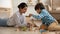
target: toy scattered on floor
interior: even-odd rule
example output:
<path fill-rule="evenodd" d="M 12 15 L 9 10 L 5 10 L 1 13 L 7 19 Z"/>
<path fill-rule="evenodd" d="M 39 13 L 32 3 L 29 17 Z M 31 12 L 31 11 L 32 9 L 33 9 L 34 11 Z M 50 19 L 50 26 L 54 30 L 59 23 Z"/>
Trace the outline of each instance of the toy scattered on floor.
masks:
<path fill-rule="evenodd" d="M 26 25 L 25 27 L 21 27 L 22 32 L 23 31 L 26 31 L 27 29 Z"/>
<path fill-rule="evenodd" d="M 18 29 L 17 28 L 18 32 L 20 28 L 20 31 L 32 31 L 39 30 L 39 29 L 35 24 L 29 23 L 28 22 L 27 26 L 21 27 Z"/>
<path fill-rule="evenodd" d="M 36 30 L 36 25 L 31 23 L 28 23 L 28 25 L 29 31 L 33 31 Z"/>
<path fill-rule="evenodd" d="M 40 33 L 43 34 L 41 33 L 48 31 L 46 30 L 40 29 Z"/>
<path fill-rule="evenodd" d="M 40 27 L 40 29 L 47 30 L 48 30 L 48 27 L 46 25 L 42 24 Z"/>
<path fill-rule="evenodd" d="M 21 27 L 17 28 L 17 31 L 26 31 L 27 29 L 27 27 L 25 26 L 23 27 Z"/>
<path fill-rule="evenodd" d="M 41 29 L 35 24 L 33 20 L 32 19 L 32 23 L 27 23 L 27 26 L 21 27 L 18 29 L 17 30 L 21 29 L 19 30 L 21 31 L 33 31 Z"/>

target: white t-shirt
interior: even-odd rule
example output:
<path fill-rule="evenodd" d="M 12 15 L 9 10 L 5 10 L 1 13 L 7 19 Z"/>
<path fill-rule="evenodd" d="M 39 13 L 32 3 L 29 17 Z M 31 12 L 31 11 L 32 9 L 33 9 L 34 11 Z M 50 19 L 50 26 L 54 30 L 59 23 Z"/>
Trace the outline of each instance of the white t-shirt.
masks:
<path fill-rule="evenodd" d="M 22 14 L 22 15 L 18 12 L 20 11 L 16 12 L 17 13 L 13 14 L 13 16 L 11 16 L 7 22 L 8 25 L 10 26 L 15 25 L 16 27 L 21 26 L 26 26 L 27 25 L 25 16 Z"/>

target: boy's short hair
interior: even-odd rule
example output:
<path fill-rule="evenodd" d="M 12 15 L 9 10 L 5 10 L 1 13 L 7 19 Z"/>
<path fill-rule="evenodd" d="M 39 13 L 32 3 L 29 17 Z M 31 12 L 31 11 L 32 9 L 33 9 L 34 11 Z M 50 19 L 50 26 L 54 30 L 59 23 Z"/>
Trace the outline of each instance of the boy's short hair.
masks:
<path fill-rule="evenodd" d="M 45 9 L 44 5 L 41 3 L 37 3 L 35 6 L 35 10 L 39 9 L 43 10 L 41 9 Z"/>
<path fill-rule="evenodd" d="M 27 7 L 27 4 L 23 2 L 19 4 L 18 7 L 18 8 L 22 8 L 23 9 L 25 7 Z"/>

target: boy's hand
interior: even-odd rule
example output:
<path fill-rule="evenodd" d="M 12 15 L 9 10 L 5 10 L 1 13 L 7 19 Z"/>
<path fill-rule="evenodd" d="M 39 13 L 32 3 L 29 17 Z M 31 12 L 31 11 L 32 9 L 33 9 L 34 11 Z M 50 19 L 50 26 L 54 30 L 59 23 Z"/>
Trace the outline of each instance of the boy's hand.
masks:
<path fill-rule="evenodd" d="M 31 15 L 33 14 L 29 14 L 29 17 L 33 16 Z"/>

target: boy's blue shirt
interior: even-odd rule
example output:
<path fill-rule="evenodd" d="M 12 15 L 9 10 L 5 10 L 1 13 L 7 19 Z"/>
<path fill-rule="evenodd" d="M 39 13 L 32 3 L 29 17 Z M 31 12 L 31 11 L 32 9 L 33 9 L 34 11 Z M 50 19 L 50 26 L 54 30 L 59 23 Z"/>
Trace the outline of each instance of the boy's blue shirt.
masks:
<path fill-rule="evenodd" d="M 51 23 L 55 21 L 55 18 L 51 16 L 51 14 L 45 9 L 43 9 L 39 15 L 34 15 L 32 16 L 38 19 L 41 19 L 43 24 L 49 25 Z"/>

